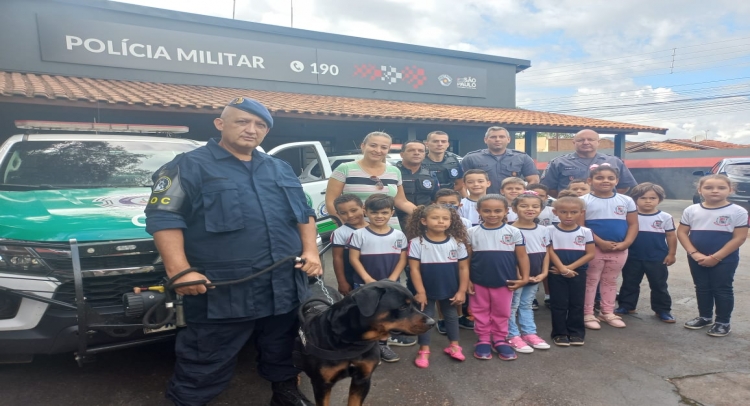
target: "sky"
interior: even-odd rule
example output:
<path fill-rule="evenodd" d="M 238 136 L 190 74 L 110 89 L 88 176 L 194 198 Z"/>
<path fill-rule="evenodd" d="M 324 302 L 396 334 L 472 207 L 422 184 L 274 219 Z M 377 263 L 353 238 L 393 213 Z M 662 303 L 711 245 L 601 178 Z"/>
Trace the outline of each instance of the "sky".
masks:
<path fill-rule="evenodd" d="M 667 135 L 644 133 L 627 138 L 633 141 L 661 140 L 668 138 L 708 139 L 750 144 L 750 1 L 724 0 L 703 1 L 655 0 L 606 1 L 598 0 L 375 0 L 366 1 L 335 0 L 293 0 L 293 21 L 296 28 L 531 60 L 532 67 L 517 75 L 517 107 L 531 110 L 555 112 L 668 128 Z M 291 0 L 236 0 L 235 19 L 289 27 L 291 23 Z M 232 19 L 234 0 L 119 0 L 128 3 Z"/>

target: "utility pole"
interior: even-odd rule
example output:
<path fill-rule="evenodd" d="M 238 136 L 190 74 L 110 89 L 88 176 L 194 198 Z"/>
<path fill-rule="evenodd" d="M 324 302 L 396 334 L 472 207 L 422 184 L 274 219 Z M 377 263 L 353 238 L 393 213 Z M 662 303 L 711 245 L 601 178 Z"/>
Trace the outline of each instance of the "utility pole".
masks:
<path fill-rule="evenodd" d="M 293 28 L 293 0 L 290 0 L 291 20 L 291 28 Z"/>
<path fill-rule="evenodd" d="M 233 21 L 235 18 L 236 4 L 236 0 L 233 0 L 233 4 L 232 17 Z"/>

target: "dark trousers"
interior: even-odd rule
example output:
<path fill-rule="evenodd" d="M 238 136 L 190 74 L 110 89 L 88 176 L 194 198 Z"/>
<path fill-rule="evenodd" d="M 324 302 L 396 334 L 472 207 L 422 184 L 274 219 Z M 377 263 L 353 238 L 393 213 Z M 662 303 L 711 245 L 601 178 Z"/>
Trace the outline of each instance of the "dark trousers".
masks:
<path fill-rule="evenodd" d="M 436 306 L 440 306 L 440 309 L 443 314 L 448 337 L 450 341 L 458 341 L 459 335 L 458 315 L 456 306 L 452 305 L 450 299 L 438 300 L 432 299 L 428 299 L 427 304 L 423 312 L 431 318 L 435 318 Z M 432 328 L 425 333 L 418 335 L 418 345 L 429 345 Z"/>
<path fill-rule="evenodd" d="M 237 355 L 246 343 L 253 337 L 257 352 L 258 374 L 270 382 L 282 382 L 297 377 L 299 371 L 292 365 L 292 352 L 297 334 L 298 322 L 296 309 L 290 313 L 237 323 L 196 324 L 191 323 L 177 334 L 175 347 L 176 359 L 175 371 L 168 385 L 166 397 L 179 406 L 204 405 L 217 396 L 229 385 L 237 362 Z"/>
<path fill-rule="evenodd" d="M 550 273 L 548 278 L 550 290 L 550 305 L 552 321 L 552 337 L 563 336 L 572 336 L 584 338 L 585 334 L 583 309 L 586 286 L 586 271 L 577 270 L 578 275 L 572 278 L 567 278 L 560 275 Z"/>
<path fill-rule="evenodd" d="M 721 323 L 729 323 L 734 305 L 733 279 L 738 263 L 725 263 L 721 262 L 713 267 L 705 267 L 701 266 L 691 258 L 687 258 L 691 273 L 695 285 L 696 297 L 700 316 L 709 319 L 713 318 L 714 306 L 715 304 L 716 322 Z"/>
<path fill-rule="evenodd" d="M 667 281 L 668 277 L 668 267 L 661 261 L 648 261 L 632 259 L 629 258 L 624 265 L 622 272 L 623 281 L 620 289 L 619 298 L 619 306 L 629 310 L 636 310 L 640 292 L 640 285 L 645 274 L 647 278 L 651 292 L 650 301 L 652 310 L 657 313 L 667 312 L 671 312 L 671 299 L 668 289 Z"/>

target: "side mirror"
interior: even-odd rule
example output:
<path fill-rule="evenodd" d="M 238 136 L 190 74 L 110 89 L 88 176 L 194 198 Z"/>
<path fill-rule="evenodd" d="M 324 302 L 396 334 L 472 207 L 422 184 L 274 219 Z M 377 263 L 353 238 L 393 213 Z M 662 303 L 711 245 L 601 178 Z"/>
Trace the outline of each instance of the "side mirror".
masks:
<path fill-rule="evenodd" d="M 703 171 L 699 171 L 701 170 L 697 171 L 694 171 L 693 174 L 695 176 L 704 176 L 707 174 Z"/>

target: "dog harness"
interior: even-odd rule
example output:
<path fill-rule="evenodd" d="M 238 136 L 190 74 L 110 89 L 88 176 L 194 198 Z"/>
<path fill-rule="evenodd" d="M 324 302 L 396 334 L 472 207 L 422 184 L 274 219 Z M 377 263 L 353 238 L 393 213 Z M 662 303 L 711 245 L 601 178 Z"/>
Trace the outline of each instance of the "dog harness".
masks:
<path fill-rule="evenodd" d="M 302 326 L 299 328 L 298 333 L 302 349 L 302 354 L 308 356 L 314 356 L 322 359 L 331 361 L 352 359 L 369 351 L 377 345 L 378 341 L 360 341 L 347 343 L 349 348 L 345 350 L 329 350 L 318 347 L 315 343 L 317 342 L 316 337 L 311 333 L 307 327 L 312 320 L 317 316 L 322 314 L 330 308 L 332 305 L 321 299 L 313 298 L 308 301 L 307 304 L 317 302 L 318 304 L 314 306 L 308 306 L 306 311 L 300 313 L 300 317 L 303 322 Z"/>

